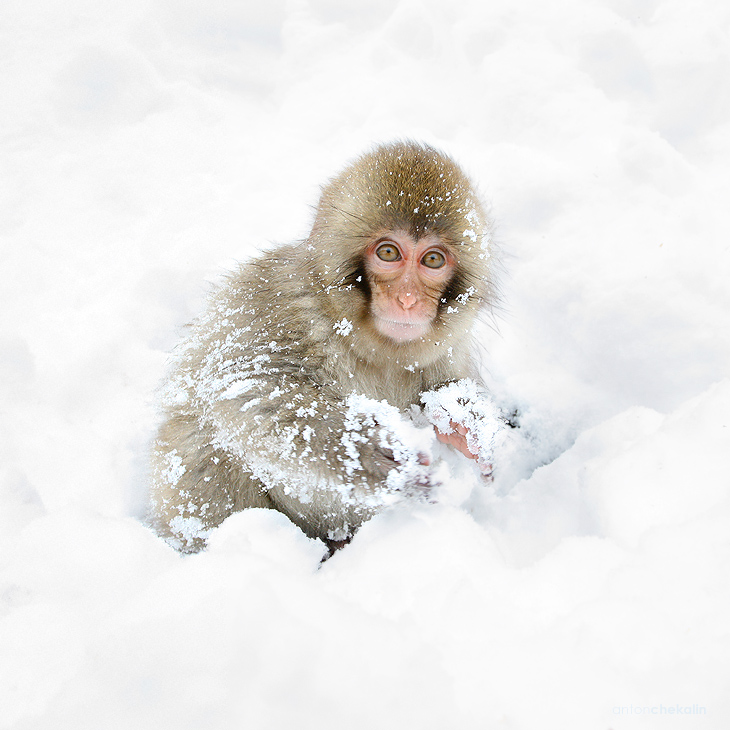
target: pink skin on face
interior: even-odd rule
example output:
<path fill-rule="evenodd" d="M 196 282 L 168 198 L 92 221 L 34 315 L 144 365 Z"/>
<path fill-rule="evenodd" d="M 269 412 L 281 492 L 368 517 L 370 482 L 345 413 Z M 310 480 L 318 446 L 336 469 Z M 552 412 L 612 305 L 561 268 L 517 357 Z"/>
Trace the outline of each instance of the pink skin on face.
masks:
<path fill-rule="evenodd" d="M 456 261 L 437 236 L 428 235 L 416 240 L 407 234 L 387 232 L 367 248 L 366 255 L 366 265 L 371 278 L 373 293 L 371 312 L 376 329 L 382 334 L 397 342 L 409 342 L 420 338 L 427 334 L 436 315 L 438 306 L 438 296 L 453 274 Z"/>

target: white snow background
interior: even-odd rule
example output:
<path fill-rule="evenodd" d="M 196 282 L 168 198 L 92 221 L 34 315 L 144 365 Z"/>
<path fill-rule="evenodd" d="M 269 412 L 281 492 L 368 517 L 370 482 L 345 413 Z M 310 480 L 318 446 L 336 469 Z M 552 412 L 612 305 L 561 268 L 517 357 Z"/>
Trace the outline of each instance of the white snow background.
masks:
<path fill-rule="evenodd" d="M 15 730 L 301 728 L 480 730 L 727 728 L 730 722 L 730 7 L 724 0 L 469 0 L 441 1 L 235 0 L 4 0 L 0 13 L 0 387 L 0 727 Z M 183 559 L 143 526 L 146 450 L 156 423 L 154 396 L 172 348 L 222 272 L 264 246 L 306 236 L 320 185 L 371 143 L 410 136 L 439 146 L 457 159 L 491 200 L 505 257 L 504 306 L 497 330 L 484 326 L 484 374 L 500 403 L 520 410 L 521 420 L 491 488 L 475 483 L 456 458 L 439 503 L 398 509 L 372 519 L 348 546 L 319 568 L 321 548 L 275 512 L 240 512 L 214 533 L 209 551 Z"/>

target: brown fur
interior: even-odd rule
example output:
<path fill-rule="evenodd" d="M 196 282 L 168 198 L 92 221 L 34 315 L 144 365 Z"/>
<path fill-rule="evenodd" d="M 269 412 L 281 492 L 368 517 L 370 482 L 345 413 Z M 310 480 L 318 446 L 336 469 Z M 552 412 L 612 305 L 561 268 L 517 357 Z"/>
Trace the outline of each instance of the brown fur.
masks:
<path fill-rule="evenodd" d="M 451 159 L 428 146 L 401 142 L 381 146 L 357 159 L 323 189 L 312 231 L 303 243 L 276 248 L 241 266 L 214 295 L 206 312 L 194 325 L 162 394 L 166 415 L 153 450 L 152 518 L 158 531 L 186 551 L 204 546 L 206 533 L 233 512 L 249 507 L 270 507 L 284 512 L 310 536 L 320 537 L 331 544 L 349 539 L 358 526 L 380 508 L 378 500 L 389 471 L 397 466 L 388 450 L 378 444 L 377 428 L 365 425 L 361 434 L 369 437 L 357 443 L 357 468 L 348 468 L 344 434 L 348 394 L 357 393 L 389 403 L 402 411 L 419 402 L 420 393 L 461 377 L 474 377 L 468 334 L 477 312 L 495 299 L 489 247 L 490 222 L 469 181 Z M 435 233 L 457 260 L 455 275 L 441 297 L 431 332 L 417 341 L 397 343 L 376 331 L 369 316 L 369 289 L 361 252 L 377 235 L 387 230 L 403 230 L 415 237 Z"/>

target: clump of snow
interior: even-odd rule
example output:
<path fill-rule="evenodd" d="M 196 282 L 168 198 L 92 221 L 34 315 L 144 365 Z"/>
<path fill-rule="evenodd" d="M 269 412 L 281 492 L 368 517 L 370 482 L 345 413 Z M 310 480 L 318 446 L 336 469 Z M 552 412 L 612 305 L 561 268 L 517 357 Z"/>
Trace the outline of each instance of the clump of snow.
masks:
<path fill-rule="evenodd" d="M 478 239 L 477 231 L 481 228 L 478 215 L 475 209 L 470 209 L 464 217 L 467 222 L 469 227 L 463 231 L 463 235 L 468 238 L 474 243 L 476 243 Z"/>
<path fill-rule="evenodd" d="M 207 539 L 212 531 L 206 527 L 204 522 L 198 516 L 185 516 L 179 515 L 172 518 L 169 523 L 170 529 L 175 538 L 168 538 L 169 544 L 177 549 L 184 549 L 195 545 L 197 541 Z"/>
<path fill-rule="evenodd" d="M 504 426 L 504 420 L 498 407 L 472 379 L 462 379 L 435 390 L 422 393 L 421 399 L 426 417 L 443 434 L 455 433 L 455 423 L 467 429 L 466 437 L 467 445 L 471 453 L 477 455 L 480 465 L 487 467 L 491 465 L 494 451 L 500 432 Z"/>
<path fill-rule="evenodd" d="M 167 462 L 166 467 L 163 472 L 162 478 L 171 485 L 176 485 L 185 472 L 186 468 L 182 462 L 182 458 L 175 448 L 166 454 L 165 461 Z"/>
<path fill-rule="evenodd" d="M 346 318 L 343 317 L 339 322 L 336 322 L 333 328 L 339 335 L 344 337 L 348 335 L 352 332 L 353 328 L 353 323 Z"/>

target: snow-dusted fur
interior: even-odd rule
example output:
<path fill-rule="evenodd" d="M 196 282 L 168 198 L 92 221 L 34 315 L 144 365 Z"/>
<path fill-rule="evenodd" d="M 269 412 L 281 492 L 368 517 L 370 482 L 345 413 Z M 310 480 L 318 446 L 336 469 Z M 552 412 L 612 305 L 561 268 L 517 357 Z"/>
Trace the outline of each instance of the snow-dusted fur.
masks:
<path fill-rule="evenodd" d="M 194 323 L 163 393 L 166 415 L 153 452 L 152 516 L 157 529 L 184 550 L 200 549 L 211 529 L 231 513 L 249 507 L 270 507 L 284 512 L 309 535 L 332 541 L 346 540 L 362 522 L 403 494 L 419 492 L 433 483 L 429 455 L 434 436 L 431 426 L 416 428 L 404 414 L 427 392 L 461 379 L 476 377 L 471 357 L 469 331 L 478 312 L 494 300 L 489 218 L 463 172 L 447 157 L 431 148 L 413 143 L 394 143 L 365 154 L 324 188 L 311 236 L 302 243 L 276 248 L 241 266 L 212 297 L 206 313 Z M 362 261 L 363 246 L 381 231 L 403 230 L 415 237 L 436 233 L 458 261 L 456 271 L 439 304 L 438 314 L 429 333 L 418 341 L 398 343 L 383 336 L 371 325 L 367 277 Z"/>

